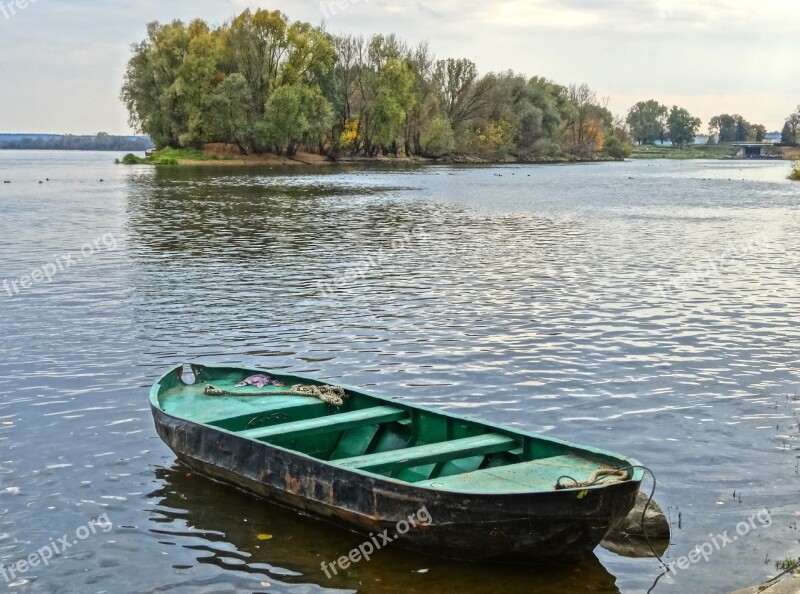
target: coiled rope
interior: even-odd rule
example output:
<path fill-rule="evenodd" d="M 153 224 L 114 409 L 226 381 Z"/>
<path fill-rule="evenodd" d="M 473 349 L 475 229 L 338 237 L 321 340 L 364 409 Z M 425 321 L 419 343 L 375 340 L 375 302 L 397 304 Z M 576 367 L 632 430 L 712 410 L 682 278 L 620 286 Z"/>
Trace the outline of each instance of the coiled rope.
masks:
<path fill-rule="evenodd" d="M 250 397 L 263 396 L 277 396 L 286 395 L 312 397 L 334 406 L 342 406 L 345 399 L 349 397 L 345 390 L 339 386 L 324 386 L 304 385 L 300 384 L 292 386 L 291 389 L 280 390 L 250 391 L 236 391 L 221 389 L 207 383 L 203 391 L 204 395 L 217 397 L 224 396 Z"/>
<path fill-rule="evenodd" d="M 656 587 L 660 579 L 668 573 L 667 567 L 662 558 L 655 550 L 647 532 L 645 524 L 646 514 L 649 507 L 654 498 L 657 485 L 657 480 L 655 474 L 647 467 L 640 465 L 635 465 L 617 469 L 601 469 L 595 472 L 588 481 L 580 482 L 573 478 L 568 476 L 561 476 L 557 481 L 555 489 L 560 490 L 571 488 L 579 488 L 591 486 L 598 484 L 610 476 L 609 470 L 615 474 L 623 473 L 627 477 L 627 470 L 633 470 L 640 469 L 649 474 L 653 480 L 653 484 L 648 499 L 642 512 L 640 526 L 648 546 L 654 557 L 659 561 L 661 572 L 655 579 L 647 594 L 651 594 Z M 561 479 L 571 479 L 575 484 L 575 486 L 566 486 L 561 483 Z"/>
<path fill-rule="evenodd" d="M 614 477 L 614 481 L 621 482 L 627 479 L 628 473 L 626 469 L 608 468 L 603 468 L 594 472 L 588 480 L 583 482 L 578 481 L 572 477 L 566 475 L 559 477 L 555 486 L 555 490 L 559 490 L 579 488 L 601 484 L 609 484 L 603 482 L 607 479 Z M 562 479 L 568 479 L 574 482 L 574 485 L 565 485 L 561 483 Z"/>

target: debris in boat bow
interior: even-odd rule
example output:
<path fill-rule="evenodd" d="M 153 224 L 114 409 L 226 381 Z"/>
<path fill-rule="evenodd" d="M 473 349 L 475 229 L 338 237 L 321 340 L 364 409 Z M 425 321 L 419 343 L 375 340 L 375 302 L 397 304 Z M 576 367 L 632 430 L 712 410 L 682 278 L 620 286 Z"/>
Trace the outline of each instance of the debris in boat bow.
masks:
<path fill-rule="evenodd" d="M 235 385 L 235 387 L 255 386 L 261 389 L 269 385 L 280 387 L 284 385 L 283 383 L 266 374 L 257 374 L 249 377 Z"/>

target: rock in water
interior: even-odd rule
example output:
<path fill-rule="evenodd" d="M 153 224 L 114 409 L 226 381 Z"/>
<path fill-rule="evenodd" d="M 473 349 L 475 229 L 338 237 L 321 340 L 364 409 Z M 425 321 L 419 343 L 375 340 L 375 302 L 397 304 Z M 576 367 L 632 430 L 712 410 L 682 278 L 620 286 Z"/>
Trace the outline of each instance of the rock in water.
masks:
<path fill-rule="evenodd" d="M 633 509 L 612 531 L 600 545 L 608 550 L 625 557 L 654 557 L 647 542 L 647 536 L 658 555 L 663 555 L 668 547 L 671 534 L 669 523 L 663 511 L 655 501 L 651 501 L 648 507 L 649 495 L 639 492 Z M 642 528 L 642 515 L 647 505 L 647 510 L 644 519 L 644 532 Z"/>
<path fill-rule="evenodd" d="M 649 495 L 639 492 L 637 495 L 637 499 L 634 507 L 625 519 L 621 522 L 611 532 L 615 534 L 619 533 L 630 536 L 644 536 L 642 529 L 642 516 L 647 506 L 647 511 L 644 520 L 644 528 L 651 539 L 669 539 L 671 535 L 670 527 L 665 514 L 658 504 L 653 500 L 648 504 Z"/>

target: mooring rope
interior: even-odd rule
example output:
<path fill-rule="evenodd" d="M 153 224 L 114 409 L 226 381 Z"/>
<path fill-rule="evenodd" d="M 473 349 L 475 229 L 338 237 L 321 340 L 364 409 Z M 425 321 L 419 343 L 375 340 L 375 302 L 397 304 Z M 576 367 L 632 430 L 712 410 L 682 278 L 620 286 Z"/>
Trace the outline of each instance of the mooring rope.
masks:
<path fill-rule="evenodd" d="M 646 514 L 654 498 L 657 486 L 657 480 L 655 474 L 648 467 L 640 465 L 635 465 L 617 469 L 607 469 L 616 471 L 616 473 L 624 473 L 627 477 L 627 470 L 633 470 L 640 469 L 649 474 L 653 480 L 653 484 L 649 496 L 642 512 L 640 523 L 640 527 L 649 548 L 654 557 L 659 561 L 661 572 L 655 579 L 651 587 L 648 589 L 647 594 L 651 594 L 662 577 L 667 574 L 667 567 L 662 558 L 655 550 L 647 532 L 645 522 L 646 518 Z M 585 486 L 591 486 L 603 480 L 603 478 L 594 478 L 579 484 L 578 488 Z M 563 476 L 558 479 L 556 486 L 556 490 L 572 488 L 561 484 L 561 479 L 567 478 L 578 483 L 574 478 L 567 476 Z M 593 477 L 602 471 L 597 471 L 592 475 Z"/>
<path fill-rule="evenodd" d="M 555 490 L 559 490 L 580 488 L 602 483 L 611 477 L 615 477 L 615 481 L 620 482 L 627 479 L 628 475 L 626 469 L 608 468 L 596 470 L 587 481 L 580 482 L 570 476 L 566 475 L 559 477 L 555 486 Z M 574 485 L 565 485 L 561 483 L 562 479 L 568 479 L 574 482 Z"/>
<path fill-rule="evenodd" d="M 203 390 L 204 394 L 208 396 L 244 396 L 248 397 L 261 396 L 277 396 L 284 395 L 301 396 L 317 398 L 323 402 L 336 406 L 340 406 L 344 404 L 344 399 L 349 398 L 346 392 L 342 387 L 336 386 L 324 386 L 304 385 L 300 384 L 292 386 L 291 389 L 262 391 L 236 391 L 220 389 L 208 383 Z"/>

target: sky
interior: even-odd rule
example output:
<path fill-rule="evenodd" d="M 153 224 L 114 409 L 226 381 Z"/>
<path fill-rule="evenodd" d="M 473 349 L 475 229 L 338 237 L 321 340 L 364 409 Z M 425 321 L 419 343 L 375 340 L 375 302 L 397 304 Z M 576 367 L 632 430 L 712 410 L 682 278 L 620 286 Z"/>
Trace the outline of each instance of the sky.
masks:
<path fill-rule="evenodd" d="M 739 113 L 754 123 L 763 123 L 770 130 L 780 130 L 786 117 L 800 105 L 800 2 L 793 0 L 272 0 L 263 3 L 244 0 L 0 0 L 0 132 L 93 134 L 102 131 L 114 134 L 129 134 L 128 115 L 118 96 L 131 44 L 144 39 L 147 22 L 201 19 L 219 25 L 247 7 L 283 10 L 291 19 L 323 24 L 330 33 L 396 33 L 413 44 L 427 40 L 437 58 L 465 57 L 474 61 L 481 72 L 508 70 L 547 77 L 562 84 L 587 82 L 617 115 L 624 115 L 636 101 L 654 98 L 667 105 L 678 104 L 704 120 L 703 132 L 710 118 L 721 113 Z"/>

